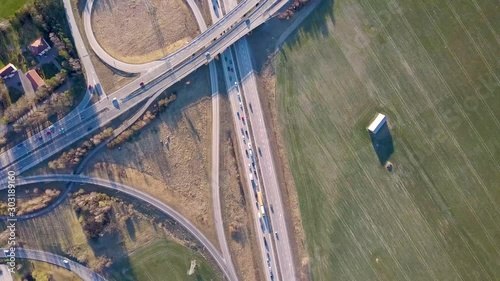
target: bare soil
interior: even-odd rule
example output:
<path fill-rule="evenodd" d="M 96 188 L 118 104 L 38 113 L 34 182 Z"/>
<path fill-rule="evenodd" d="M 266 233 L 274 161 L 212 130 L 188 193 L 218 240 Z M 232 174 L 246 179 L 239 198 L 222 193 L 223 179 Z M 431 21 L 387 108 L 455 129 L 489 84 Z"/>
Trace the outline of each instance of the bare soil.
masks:
<path fill-rule="evenodd" d="M 92 16 L 92 24 L 94 33 L 99 44 L 111 55 L 120 60 L 131 63 L 139 63 L 148 62 L 165 56 L 180 48 L 193 39 L 200 32 L 194 16 L 189 7 L 184 1 L 178 0 L 163 1 L 157 0 L 132 0 L 124 1 L 116 0 L 102 1 L 95 1 Z"/>
<path fill-rule="evenodd" d="M 84 173 L 85 174 L 124 183 L 142 190 L 152 195 L 173 207 L 195 224 L 215 245 L 216 239 L 213 217 L 210 180 L 211 110 L 211 101 L 209 94 L 208 68 L 204 67 L 198 70 L 188 78 L 192 83 L 179 83 L 168 91 L 177 91 L 177 99 L 173 102 L 154 120 L 135 137 L 118 148 L 111 150 L 104 150 L 94 159 L 90 162 Z"/>
<path fill-rule="evenodd" d="M 251 213 L 249 209 L 253 206 L 245 200 L 245 188 L 243 185 L 240 170 L 238 165 L 235 147 L 237 144 L 232 142 L 235 141 L 234 127 L 231 121 L 232 120 L 229 102 L 225 96 L 222 95 L 220 107 L 220 180 L 221 198 L 224 224 L 226 231 L 226 235 L 232 255 L 234 263 L 242 280 L 261 280 L 260 273 L 259 250 L 255 243 L 255 231 Z"/>

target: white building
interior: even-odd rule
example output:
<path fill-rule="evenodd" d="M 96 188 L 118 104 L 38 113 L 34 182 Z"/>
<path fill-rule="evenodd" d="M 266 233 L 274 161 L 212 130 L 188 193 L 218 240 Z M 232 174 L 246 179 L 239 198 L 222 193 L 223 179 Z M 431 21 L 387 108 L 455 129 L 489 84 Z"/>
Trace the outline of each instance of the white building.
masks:
<path fill-rule="evenodd" d="M 377 133 L 380 129 L 386 122 L 386 117 L 384 114 L 378 113 L 367 128 L 367 130 L 374 134 L 378 134 Z"/>

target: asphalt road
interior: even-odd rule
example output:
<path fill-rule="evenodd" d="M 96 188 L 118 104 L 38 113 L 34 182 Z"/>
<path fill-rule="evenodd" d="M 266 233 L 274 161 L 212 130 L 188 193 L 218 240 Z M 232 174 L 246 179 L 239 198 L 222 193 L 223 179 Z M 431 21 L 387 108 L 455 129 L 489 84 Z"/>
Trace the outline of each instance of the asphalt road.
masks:
<path fill-rule="evenodd" d="M 115 59 L 104 50 L 98 43 L 93 33 L 91 23 L 91 13 L 94 0 L 87 0 L 85 8 L 82 16 L 83 18 L 85 31 L 90 45 L 95 53 L 106 63 L 111 66 L 122 71 L 132 73 L 143 73 L 155 68 L 161 67 L 166 63 L 170 65 L 175 65 L 187 59 L 194 53 L 198 52 L 202 48 L 209 45 L 214 38 L 218 38 L 232 26 L 241 20 L 243 16 L 253 9 L 260 0 L 245 0 L 240 3 L 237 8 L 233 10 L 223 18 L 182 48 L 163 58 L 155 61 L 142 64 L 130 64 Z M 262 4 L 267 1 L 260 2 Z"/>
<path fill-rule="evenodd" d="M 0 163 L 2 167 L 0 178 L 5 177 L 8 170 L 22 172 L 32 167 L 73 143 L 89 134 L 97 128 L 105 125 L 129 109 L 152 96 L 158 90 L 167 88 L 208 62 L 204 53 L 196 55 L 178 66 L 172 71 L 165 71 L 162 67 L 158 67 L 143 75 L 138 79 L 110 95 L 109 99 L 103 99 L 82 111 L 78 116 L 73 116 L 60 125 L 65 128 L 65 132 L 59 132 L 57 127 L 51 135 L 43 135 L 43 140 L 32 138 L 22 143 L 20 147 L 16 147 L 0 155 Z M 223 51 L 252 29 L 266 21 L 269 16 L 265 11 L 274 3 L 264 0 L 248 17 L 251 23 L 241 22 L 237 24 L 220 38 L 204 50 L 212 54 L 211 59 L 217 54 Z M 116 108 L 112 103 L 111 97 L 117 98 L 119 104 Z M 139 81 L 146 81 L 144 87 L 139 86 Z M 93 115 L 101 112 L 97 118 Z M 9 167 L 14 161 L 18 163 Z"/>
<path fill-rule="evenodd" d="M 54 174 L 50 175 L 45 175 L 25 177 L 16 179 L 16 186 L 19 186 L 29 184 L 47 182 L 68 182 L 85 183 L 100 186 L 122 192 L 128 195 L 152 205 L 153 206 L 179 223 L 199 241 L 211 255 L 221 269 L 226 277 L 230 280 L 237 280 L 237 277 L 228 268 L 224 259 L 219 252 L 205 236 L 202 232 L 195 227 L 190 221 L 181 214 L 169 206 L 150 195 L 135 188 L 119 183 L 99 178 L 95 178 L 82 175 Z M 0 182 L 0 190 L 8 187 L 4 182 Z"/>
<path fill-rule="evenodd" d="M 104 277 L 92 271 L 85 266 L 66 258 L 52 253 L 29 249 L 20 248 L 16 248 L 15 255 L 16 258 L 35 260 L 44 262 L 52 264 L 69 270 L 73 272 L 80 277 L 83 281 L 107 281 Z M 2 249 L 3 255 L 5 256 L 4 248 Z M 67 263 L 64 262 L 66 259 Z"/>
<path fill-rule="evenodd" d="M 280 189 L 278 184 L 273 157 L 272 158 L 271 147 L 264 117 L 258 94 L 256 79 L 252 64 L 250 50 L 246 38 L 242 38 L 234 46 L 238 64 L 238 69 L 241 79 L 241 84 L 245 97 L 245 101 L 248 114 L 247 118 L 250 122 L 255 146 L 256 155 L 261 174 L 261 179 L 263 182 L 267 208 L 273 232 L 277 233 L 278 237 L 271 235 L 271 238 L 274 242 L 279 263 L 282 280 L 292 281 L 297 279 L 294 264 L 293 253 L 291 249 L 291 243 L 286 223 Z M 269 208 L 271 203 L 274 208 Z"/>

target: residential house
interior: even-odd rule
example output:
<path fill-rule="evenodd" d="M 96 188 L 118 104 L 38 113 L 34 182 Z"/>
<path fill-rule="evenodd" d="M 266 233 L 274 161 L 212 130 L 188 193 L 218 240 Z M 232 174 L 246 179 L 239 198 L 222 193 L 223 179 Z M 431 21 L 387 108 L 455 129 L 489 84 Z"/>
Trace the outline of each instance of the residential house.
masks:
<path fill-rule="evenodd" d="M 42 36 L 31 43 L 29 47 L 31 51 L 35 56 L 39 56 L 43 55 L 51 49 L 51 48 Z"/>
<path fill-rule="evenodd" d="M 32 86 L 34 91 L 36 91 L 40 86 L 45 85 L 45 83 L 44 81 L 39 75 L 36 71 L 37 70 L 31 69 L 33 70 L 29 70 L 26 74 L 26 76 L 30 82 Z"/>
<path fill-rule="evenodd" d="M 0 77 L 4 79 L 12 78 L 15 74 L 17 72 L 17 68 L 11 63 L 8 64 L 0 70 Z"/>

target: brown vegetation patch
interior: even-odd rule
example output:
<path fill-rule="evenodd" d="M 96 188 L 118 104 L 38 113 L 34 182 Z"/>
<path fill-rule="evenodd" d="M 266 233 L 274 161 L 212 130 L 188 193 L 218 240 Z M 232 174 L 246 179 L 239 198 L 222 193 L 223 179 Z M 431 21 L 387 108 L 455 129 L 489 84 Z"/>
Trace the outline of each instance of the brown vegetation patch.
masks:
<path fill-rule="evenodd" d="M 210 179 L 210 162 L 209 158 L 211 141 L 211 101 L 208 97 L 208 82 L 207 67 L 191 75 L 188 79 L 194 81 L 187 86 L 185 82 L 176 85 L 170 89 L 177 92 L 177 97 L 174 102 L 145 128 L 118 149 L 104 151 L 91 162 L 84 173 L 90 175 L 124 183 L 142 190 L 175 208 L 201 229 L 212 242 L 216 241 L 212 207 Z"/>
<path fill-rule="evenodd" d="M 199 34 L 199 30 L 193 14 L 185 2 L 178 0 L 165 1 L 155 0 L 133 0 L 129 1 L 95 1 L 92 18 L 93 30 L 97 40 L 103 49 L 117 59 L 131 63 L 141 63 L 151 61 L 162 57 L 180 48 Z"/>
<path fill-rule="evenodd" d="M 58 197 L 61 191 L 57 189 L 47 189 L 42 191 L 35 187 L 30 195 L 31 198 L 18 198 L 16 201 L 16 215 L 19 216 L 24 214 L 31 213 L 44 208 L 49 205 L 52 201 Z M 8 209 L 9 207 L 7 202 L 0 202 L 0 215 L 8 215 L 9 213 Z M 29 193 L 29 189 L 27 192 Z"/>

